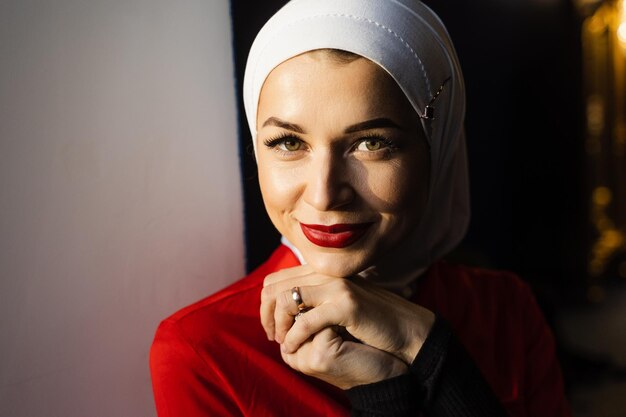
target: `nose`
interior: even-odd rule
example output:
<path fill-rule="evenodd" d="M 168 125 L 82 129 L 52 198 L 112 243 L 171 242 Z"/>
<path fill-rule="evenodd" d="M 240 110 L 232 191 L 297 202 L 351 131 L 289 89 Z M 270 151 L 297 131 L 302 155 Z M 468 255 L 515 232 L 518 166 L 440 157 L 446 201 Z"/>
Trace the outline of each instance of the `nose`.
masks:
<path fill-rule="evenodd" d="M 341 153 L 328 149 L 329 150 L 319 151 L 313 157 L 307 173 L 307 177 L 306 188 L 304 194 L 304 201 L 319 211 L 326 211 L 339 209 L 348 205 L 354 201 L 356 193 L 351 182 L 351 178 L 348 162 Z"/>

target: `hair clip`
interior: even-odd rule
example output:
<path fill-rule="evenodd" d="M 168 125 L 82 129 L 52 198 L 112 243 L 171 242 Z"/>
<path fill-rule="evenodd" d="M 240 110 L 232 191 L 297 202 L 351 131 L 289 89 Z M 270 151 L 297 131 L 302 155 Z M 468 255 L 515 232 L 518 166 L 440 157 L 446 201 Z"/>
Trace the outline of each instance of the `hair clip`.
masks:
<path fill-rule="evenodd" d="M 452 77 L 449 77 L 445 79 L 441 85 L 438 90 L 431 99 L 429 103 L 425 106 L 423 114 L 422 114 L 418 116 L 422 119 L 434 120 L 435 119 L 434 114 L 434 110 L 436 109 L 432 106 L 434 102 L 438 97 L 443 90 L 443 89 L 445 85 L 451 78 Z"/>

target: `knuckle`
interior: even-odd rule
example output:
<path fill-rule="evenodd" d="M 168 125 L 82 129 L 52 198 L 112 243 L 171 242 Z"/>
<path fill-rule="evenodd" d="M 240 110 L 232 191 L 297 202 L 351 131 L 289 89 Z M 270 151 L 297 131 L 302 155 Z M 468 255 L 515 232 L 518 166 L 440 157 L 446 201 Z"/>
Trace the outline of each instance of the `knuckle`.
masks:
<path fill-rule="evenodd" d="M 271 273 L 264 278 L 263 285 L 264 288 L 272 284 L 273 280 L 272 275 L 273 277 L 274 273 Z"/>
<path fill-rule="evenodd" d="M 261 300 L 262 304 L 267 302 L 273 298 L 273 286 L 267 286 L 262 289 L 261 294 Z"/>
<path fill-rule="evenodd" d="M 278 270 L 280 271 L 273 272 L 267 275 L 265 278 L 263 283 L 264 287 L 269 286 L 274 284 L 280 280 L 283 273 L 283 270 Z"/>
<path fill-rule="evenodd" d="M 354 317 L 359 315 L 360 309 L 360 304 L 358 298 L 357 299 L 353 293 L 346 299 L 345 304 L 345 308 L 348 315 L 349 316 Z"/>
<path fill-rule="evenodd" d="M 276 309 L 288 309 L 289 305 L 290 295 L 287 291 L 284 291 L 280 293 L 276 299 Z"/>
<path fill-rule="evenodd" d="M 349 315 L 353 315 L 358 313 L 359 309 L 359 300 L 356 293 L 353 283 L 346 279 L 337 280 L 335 291 L 337 295 L 341 298 L 341 304 L 343 308 Z"/>
<path fill-rule="evenodd" d="M 264 286 L 268 286 L 274 284 L 276 284 L 284 280 L 288 279 L 296 274 L 297 270 L 296 268 L 286 268 L 271 273 L 266 276 L 264 280 Z"/>
<path fill-rule="evenodd" d="M 317 347 L 311 348 L 311 351 L 308 359 L 308 368 L 313 372 L 319 374 L 324 374 L 329 372 L 330 366 L 329 359 L 326 351 Z"/>
<path fill-rule="evenodd" d="M 295 366 L 293 358 L 293 355 L 289 354 L 286 353 L 281 351 L 281 356 L 284 362 L 291 367 L 295 369 L 296 369 Z"/>

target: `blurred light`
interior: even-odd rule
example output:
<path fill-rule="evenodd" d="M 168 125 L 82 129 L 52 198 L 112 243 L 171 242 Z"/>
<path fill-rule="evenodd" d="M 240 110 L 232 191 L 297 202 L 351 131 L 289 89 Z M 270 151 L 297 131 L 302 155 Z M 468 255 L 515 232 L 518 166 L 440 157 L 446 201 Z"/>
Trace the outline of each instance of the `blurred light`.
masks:
<path fill-rule="evenodd" d="M 606 28 L 606 24 L 603 19 L 603 18 L 596 14 L 591 17 L 588 21 L 588 23 L 587 27 L 589 31 L 590 32 L 594 34 L 602 33 Z"/>
<path fill-rule="evenodd" d="M 618 39 L 621 44 L 622 47 L 626 48 L 626 1 L 622 0 L 621 5 L 622 7 L 620 19 L 620 23 L 617 30 L 617 35 Z"/>
<path fill-rule="evenodd" d="M 617 36 L 622 46 L 626 46 L 626 21 L 623 21 L 619 26 L 617 32 Z"/>
<path fill-rule="evenodd" d="M 604 206 L 608 205 L 611 201 L 612 197 L 611 191 L 607 187 L 601 186 L 595 189 L 593 193 L 593 201 L 596 205 L 600 206 Z"/>
<path fill-rule="evenodd" d="M 604 233 L 604 243 L 607 247 L 614 248 L 620 247 L 623 243 L 624 238 L 623 237 L 621 233 L 617 230 L 609 230 Z"/>
<path fill-rule="evenodd" d="M 590 134 L 594 136 L 599 136 L 603 131 L 605 122 L 604 117 L 604 102 L 602 96 L 598 94 L 590 95 L 587 101 L 587 110 L 586 114 L 587 118 L 587 127 Z"/>

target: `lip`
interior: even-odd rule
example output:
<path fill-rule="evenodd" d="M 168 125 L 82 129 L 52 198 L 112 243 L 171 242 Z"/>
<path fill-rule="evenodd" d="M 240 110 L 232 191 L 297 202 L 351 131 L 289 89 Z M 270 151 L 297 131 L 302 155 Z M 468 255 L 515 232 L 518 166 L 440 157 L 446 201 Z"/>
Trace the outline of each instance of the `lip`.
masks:
<path fill-rule="evenodd" d="M 343 248 L 349 246 L 359 240 L 367 231 L 373 223 L 370 222 L 366 223 L 354 223 L 344 224 L 324 225 L 308 224 L 300 223 L 301 228 L 306 238 L 314 244 L 318 246 L 332 248 Z"/>

